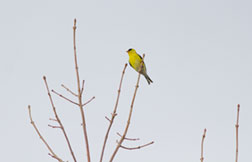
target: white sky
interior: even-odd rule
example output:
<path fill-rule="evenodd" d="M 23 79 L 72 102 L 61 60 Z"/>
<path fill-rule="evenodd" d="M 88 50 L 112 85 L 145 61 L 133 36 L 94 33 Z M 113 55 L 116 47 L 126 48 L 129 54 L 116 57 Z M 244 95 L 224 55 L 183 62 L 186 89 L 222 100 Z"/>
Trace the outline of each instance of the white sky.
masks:
<path fill-rule="evenodd" d="M 203 129 L 207 128 L 207 134 L 205 142 L 205 162 L 210 161 L 219 162 L 235 160 L 235 136 L 236 104 L 241 104 L 239 136 L 239 161 L 251 161 L 252 111 L 252 77 L 251 73 L 252 67 L 252 34 L 251 29 L 252 1 L 244 0 L 141 0 L 74 1 L 46 0 L 42 1 L 22 0 L 0 1 L 0 18 L 1 22 L 0 31 L 0 67 L 1 81 L 0 124 L 1 134 L 0 143 L 1 161 L 16 162 L 33 162 L 56 161 L 47 155 L 48 151 L 37 135 L 29 122 L 27 104 L 31 104 L 33 117 L 41 132 L 52 146 L 56 153 L 65 160 L 72 161 L 62 134 L 59 130 L 49 128 L 47 124 L 54 124 L 48 120 L 53 115 L 43 81 L 42 76 L 46 74 L 50 87 L 68 96 L 66 92 L 59 86 L 63 83 L 74 90 L 76 84 L 73 57 L 72 34 L 73 19 L 77 17 L 77 48 L 81 78 L 86 80 L 84 101 L 96 95 L 95 100 L 86 107 L 86 114 L 92 161 L 98 161 L 104 136 L 108 123 L 105 119 L 105 115 L 109 116 L 112 111 L 116 98 L 119 81 L 124 64 L 128 61 L 126 50 L 133 47 L 141 54 L 146 53 L 145 61 L 147 65 L 148 73 L 154 82 L 150 87 L 142 77 L 137 95 L 133 117 L 128 136 L 142 138 L 139 142 L 127 142 L 123 144 L 132 147 L 154 140 L 155 144 L 143 149 L 132 151 L 120 149 L 116 157 L 115 162 L 141 161 L 148 162 L 167 162 L 200 161 L 200 145 Z M 79 109 L 56 96 L 53 96 L 60 117 L 67 131 L 77 158 L 81 161 L 86 161 Z M 108 161 L 116 144 L 116 132 L 122 132 L 125 125 L 137 77 L 137 73 L 128 66 L 126 73 L 116 118 L 107 147 L 104 161 Z"/>

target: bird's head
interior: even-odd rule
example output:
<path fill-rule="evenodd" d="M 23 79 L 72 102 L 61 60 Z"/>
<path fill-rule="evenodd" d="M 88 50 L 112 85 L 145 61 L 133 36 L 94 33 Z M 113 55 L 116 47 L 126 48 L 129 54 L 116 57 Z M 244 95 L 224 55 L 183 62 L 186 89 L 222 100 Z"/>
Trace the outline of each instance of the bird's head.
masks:
<path fill-rule="evenodd" d="M 135 49 L 131 48 L 126 51 L 128 54 L 135 53 L 136 53 Z"/>

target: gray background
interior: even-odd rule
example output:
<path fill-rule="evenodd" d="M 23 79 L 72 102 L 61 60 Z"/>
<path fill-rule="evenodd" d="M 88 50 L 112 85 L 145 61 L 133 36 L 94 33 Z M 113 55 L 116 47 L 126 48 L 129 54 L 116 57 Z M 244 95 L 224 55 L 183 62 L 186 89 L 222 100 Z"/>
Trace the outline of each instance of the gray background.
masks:
<path fill-rule="evenodd" d="M 49 0 L 40 1 L 28 0 L 0 1 L 0 52 L 1 56 L 0 63 L 1 84 L 0 121 L 1 134 L 0 143 L 1 161 L 16 161 L 31 162 L 56 161 L 47 155 L 48 151 L 36 134 L 29 122 L 27 105 L 31 103 L 33 117 L 41 132 L 52 146 L 57 154 L 65 160 L 72 160 L 60 130 L 48 128 L 47 123 L 54 124 L 47 119 L 53 115 L 42 78 L 43 74 L 47 76 L 50 87 L 70 97 L 72 97 L 59 86 L 63 83 L 75 90 L 75 75 L 73 57 L 72 34 L 73 19 L 77 17 L 77 48 L 81 79 L 86 79 L 84 101 L 96 95 L 96 99 L 85 108 L 88 128 L 92 161 L 98 161 L 104 136 L 108 123 L 104 117 L 112 112 L 116 97 L 119 81 L 124 64 L 129 60 L 126 51 L 130 48 L 135 48 L 139 54 L 145 53 L 148 72 L 154 82 L 150 87 L 142 77 L 140 84 L 128 137 L 138 137 L 142 140 L 138 142 L 127 142 L 123 144 L 132 147 L 154 140 L 154 145 L 135 151 L 119 150 L 115 161 L 122 162 L 134 161 L 155 162 L 167 161 L 180 162 L 186 161 L 191 162 L 200 160 L 200 145 L 203 129 L 208 129 L 205 145 L 205 161 L 221 162 L 226 161 L 234 161 L 235 155 L 235 133 L 236 105 L 241 103 L 239 161 L 251 161 L 252 131 L 251 123 L 252 91 L 251 63 L 252 59 L 251 6 L 251 1 L 217 0 L 142 0 L 136 1 L 132 0 L 122 1 L 115 0 L 101 1 L 71 1 Z M 81 161 L 86 161 L 79 109 L 57 96 L 53 96 L 59 114 L 72 142 L 73 147 L 77 157 Z M 128 66 L 126 73 L 118 110 L 118 114 L 109 139 L 104 161 L 108 161 L 115 146 L 116 132 L 122 132 L 125 125 L 138 73 Z"/>

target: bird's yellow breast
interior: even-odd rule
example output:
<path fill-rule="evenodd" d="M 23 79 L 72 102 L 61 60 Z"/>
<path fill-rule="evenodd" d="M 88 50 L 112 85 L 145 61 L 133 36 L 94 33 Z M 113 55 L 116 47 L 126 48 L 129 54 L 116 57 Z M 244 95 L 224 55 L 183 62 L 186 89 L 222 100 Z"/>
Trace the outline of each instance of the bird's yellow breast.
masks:
<path fill-rule="evenodd" d="M 133 52 L 131 53 L 129 53 L 129 62 L 132 67 L 137 71 L 139 71 L 142 59 L 137 53 Z M 145 66 L 143 62 L 143 69 L 140 71 L 145 71 Z"/>

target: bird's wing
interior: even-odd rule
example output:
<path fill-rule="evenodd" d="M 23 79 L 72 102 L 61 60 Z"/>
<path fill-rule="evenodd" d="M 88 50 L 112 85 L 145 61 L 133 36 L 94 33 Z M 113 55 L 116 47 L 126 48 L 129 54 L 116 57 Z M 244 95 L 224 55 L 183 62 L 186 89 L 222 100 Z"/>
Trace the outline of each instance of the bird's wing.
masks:
<path fill-rule="evenodd" d="M 137 54 L 141 59 L 142 61 L 142 59 L 141 55 Z"/>
<path fill-rule="evenodd" d="M 141 59 L 140 64 L 142 60 L 143 62 L 141 73 L 142 71 L 142 73 L 146 73 L 147 69 L 146 71 L 146 66 L 144 62 L 142 57 L 140 56 L 142 55 L 137 54 L 140 58 Z M 140 65 L 139 64 L 139 66 L 140 66 Z"/>

